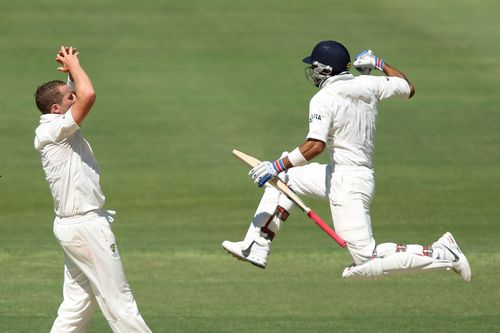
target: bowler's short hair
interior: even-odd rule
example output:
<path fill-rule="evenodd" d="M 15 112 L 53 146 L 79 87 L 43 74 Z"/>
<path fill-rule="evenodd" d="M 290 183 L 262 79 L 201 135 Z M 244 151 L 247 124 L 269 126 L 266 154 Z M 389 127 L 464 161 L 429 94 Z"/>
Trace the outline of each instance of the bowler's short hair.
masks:
<path fill-rule="evenodd" d="M 37 89 L 35 93 L 35 100 L 37 107 L 41 112 L 43 114 L 47 114 L 51 113 L 51 106 L 54 104 L 61 104 L 63 96 L 60 91 L 59 87 L 65 85 L 66 83 L 60 80 L 53 80 L 40 85 Z"/>

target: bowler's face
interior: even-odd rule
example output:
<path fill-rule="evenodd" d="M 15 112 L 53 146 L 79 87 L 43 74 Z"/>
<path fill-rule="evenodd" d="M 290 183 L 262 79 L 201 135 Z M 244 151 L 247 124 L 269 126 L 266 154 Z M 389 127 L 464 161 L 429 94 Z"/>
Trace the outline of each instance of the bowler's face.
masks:
<path fill-rule="evenodd" d="M 57 110 L 53 110 L 53 113 L 61 114 L 65 114 L 71 107 L 75 102 L 76 100 L 76 96 L 67 85 L 64 85 L 59 88 L 62 95 L 63 95 L 61 103 L 57 105 L 60 106 L 55 109 Z"/>

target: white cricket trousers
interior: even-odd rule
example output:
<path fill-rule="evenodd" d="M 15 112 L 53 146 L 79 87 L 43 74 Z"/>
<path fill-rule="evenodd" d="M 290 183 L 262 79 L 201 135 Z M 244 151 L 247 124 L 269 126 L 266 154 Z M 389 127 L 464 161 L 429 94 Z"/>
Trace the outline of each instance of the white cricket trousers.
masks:
<path fill-rule="evenodd" d="M 370 206 L 374 192 L 374 179 L 373 170 L 365 167 L 345 166 L 336 166 L 329 164 L 310 163 L 306 165 L 292 168 L 287 171 L 286 180 L 290 188 L 298 194 L 329 201 L 334 227 L 339 236 L 346 240 L 348 249 L 356 266 L 371 259 L 376 244 L 372 232 L 370 213 Z"/>
<path fill-rule="evenodd" d="M 141 316 L 125 276 L 114 235 L 106 216 L 95 213 L 91 213 L 82 217 L 63 219 L 56 218 L 54 222 L 54 234 L 63 249 L 65 258 L 63 294 L 63 301 L 58 310 L 58 314 L 50 333 L 69 333 L 86 332 L 93 314 L 98 304 L 114 333 L 151 332 Z"/>

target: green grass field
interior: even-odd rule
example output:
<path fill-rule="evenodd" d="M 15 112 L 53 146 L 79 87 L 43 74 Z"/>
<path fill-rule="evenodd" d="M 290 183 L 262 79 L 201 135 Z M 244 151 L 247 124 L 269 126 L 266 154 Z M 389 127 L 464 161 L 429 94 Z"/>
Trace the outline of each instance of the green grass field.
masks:
<path fill-rule="evenodd" d="M 52 234 L 52 200 L 32 141 L 39 117 L 32 97 L 37 84 L 64 76 L 56 71 L 55 54 L 61 43 L 79 47 L 80 58 L 94 82 L 98 95 L 96 105 L 82 128 L 101 165 L 102 185 L 107 197 L 107 207 L 119 211 L 114 227 L 125 269 L 142 314 L 154 332 L 500 332 L 500 130 L 500 70 L 498 64 L 499 49 L 498 1 L 323 1 L 217 0 L 171 1 L 22 1 L 0 3 L 0 333 L 48 332 L 62 297 L 63 255 Z M 344 42 L 353 55 L 369 47 L 391 64 L 403 70 L 415 84 L 417 92 L 412 101 L 392 100 L 380 104 L 376 159 L 377 193 L 371 210 L 375 236 L 379 242 L 430 243 L 447 230 L 452 231 L 470 260 L 475 278 L 467 285 L 449 272 L 396 276 L 374 282 L 341 280 L 342 267 L 350 263 L 348 255 L 297 210 L 274 243 L 268 268 L 263 271 L 233 259 L 220 249 L 221 240 L 242 238 L 262 192 L 247 179 L 245 167 L 230 155 L 234 147 L 269 160 L 302 142 L 307 131 L 308 101 L 316 90 L 304 80 L 302 59 L 319 40 L 334 39 Z M 103 316 L 97 311 L 89 332 L 111 332 Z M 324 219 L 330 216 L 327 203 L 306 200 Z"/>

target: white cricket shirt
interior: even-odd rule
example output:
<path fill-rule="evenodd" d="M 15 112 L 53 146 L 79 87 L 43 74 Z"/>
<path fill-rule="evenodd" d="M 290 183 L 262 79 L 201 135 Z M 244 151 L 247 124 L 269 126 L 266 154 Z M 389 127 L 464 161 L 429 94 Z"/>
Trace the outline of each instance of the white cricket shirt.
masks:
<path fill-rule="evenodd" d="M 99 180 L 99 167 L 89 143 L 85 140 L 81 134 L 79 125 L 74 120 L 70 109 L 64 115 L 46 114 L 41 116 L 40 123 L 35 132 L 34 148 L 40 152 L 42 165 L 54 200 L 54 208 L 57 217 L 63 218 L 83 215 L 91 211 L 102 209 L 105 201 L 105 197 L 100 187 Z"/>
<path fill-rule="evenodd" d="M 374 76 L 364 75 L 355 77 L 351 74 L 341 74 L 328 79 L 323 83 L 319 92 L 314 95 L 310 102 L 309 115 L 309 131 L 307 138 L 319 140 L 325 142 L 332 162 L 336 165 L 373 167 L 374 142 L 376 126 L 377 106 L 379 101 L 393 96 L 408 97 L 410 93 L 410 86 L 405 80 L 397 77 Z"/>

